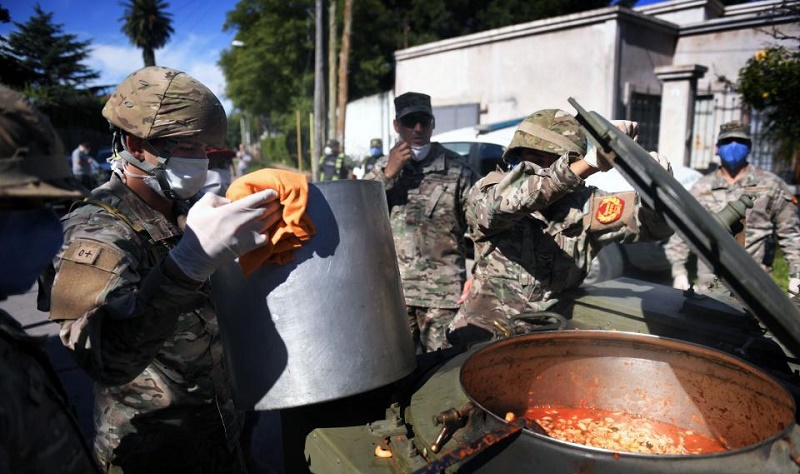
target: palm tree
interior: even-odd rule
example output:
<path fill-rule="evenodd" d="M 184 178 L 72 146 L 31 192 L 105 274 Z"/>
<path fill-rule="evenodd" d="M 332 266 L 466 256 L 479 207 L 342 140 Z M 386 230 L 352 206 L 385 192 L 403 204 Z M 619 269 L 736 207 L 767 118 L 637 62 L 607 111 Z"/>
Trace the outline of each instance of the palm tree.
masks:
<path fill-rule="evenodd" d="M 119 20 L 123 22 L 122 30 L 128 37 L 133 45 L 142 49 L 143 58 L 145 66 L 155 66 L 155 49 L 162 47 L 168 42 L 174 30 L 171 25 L 172 21 L 171 15 L 165 11 L 170 5 L 162 0 L 131 0 L 119 3 L 125 8 L 124 16 Z"/>

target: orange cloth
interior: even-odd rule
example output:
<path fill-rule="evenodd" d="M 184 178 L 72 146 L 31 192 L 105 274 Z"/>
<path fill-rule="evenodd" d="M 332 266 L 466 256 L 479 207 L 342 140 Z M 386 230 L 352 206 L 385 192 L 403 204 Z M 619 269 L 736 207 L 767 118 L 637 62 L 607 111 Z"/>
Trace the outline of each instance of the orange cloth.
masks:
<path fill-rule="evenodd" d="M 278 198 L 283 206 L 282 219 L 269 228 L 269 242 L 264 246 L 251 251 L 241 256 L 239 262 L 244 274 L 248 275 L 262 264 L 267 263 L 285 264 L 293 259 L 292 250 L 298 248 L 316 232 L 315 226 L 305 212 L 308 199 L 308 182 L 306 176 L 299 173 L 274 169 L 263 169 L 242 176 L 231 183 L 226 193 L 227 198 L 234 201 L 265 189 L 274 189 L 278 194 Z"/>

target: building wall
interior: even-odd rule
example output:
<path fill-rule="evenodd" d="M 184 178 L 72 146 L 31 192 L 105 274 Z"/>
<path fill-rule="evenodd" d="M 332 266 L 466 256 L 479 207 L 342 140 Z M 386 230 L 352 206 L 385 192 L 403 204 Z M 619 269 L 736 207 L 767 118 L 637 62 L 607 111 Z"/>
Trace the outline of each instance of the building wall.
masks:
<path fill-rule="evenodd" d="M 473 103 L 480 104 L 479 124 L 485 124 L 522 117 L 538 109 L 556 107 L 572 111 L 566 99 L 573 97 L 586 108 L 609 117 L 625 117 L 630 110 L 629 99 L 634 92 L 657 96 L 663 88 L 653 69 L 665 66 L 709 68 L 697 83 L 697 91 L 708 96 L 708 91 L 734 89 L 739 70 L 756 51 L 777 43 L 767 30 L 776 20 L 787 33 L 800 37 L 800 26 L 775 12 L 781 0 L 769 0 L 725 7 L 717 0 L 673 0 L 633 9 L 611 7 L 507 27 L 397 51 L 396 92 L 419 90 L 431 95 L 434 106 Z M 677 122 L 669 114 L 686 115 L 693 102 L 684 98 L 677 104 L 672 103 L 673 97 L 662 97 L 661 109 L 667 112 L 660 121 Z M 669 149 L 685 150 L 686 134 L 673 134 L 676 145 Z M 680 163 L 688 161 L 690 156 L 669 157 Z M 708 135 L 715 124 L 697 130 Z M 700 139 L 707 151 L 710 137 Z M 726 94 L 726 100 L 737 99 Z"/>
<path fill-rule="evenodd" d="M 618 46 L 618 28 L 615 20 L 620 8 L 615 7 L 513 26 L 430 44 L 397 52 L 396 93 L 414 90 L 431 94 L 433 106 L 475 102 L 481 105 L 480 123 L 491 123 L 524 116 L 541 108 L 569 108 L 568 97 L 574 97 L 585 106 L 606 114 L 615 106 L 616 94 L 611 84 L 615 83 L 619 72 L 616 57 Z"/>
<path fill-rule="evenodd" d="M 392 122 L 395 113 L 393 103 L 394 93 L 390 91 L 363 98 L 348 103 L 346 113 L 344 148 L 343 152 L 352 159 L 359 161 L 369 153 L 369 146 L 371 138 L 382 138 L 384 153 L 387 153 L 394 142 L 394 132 Z"/>

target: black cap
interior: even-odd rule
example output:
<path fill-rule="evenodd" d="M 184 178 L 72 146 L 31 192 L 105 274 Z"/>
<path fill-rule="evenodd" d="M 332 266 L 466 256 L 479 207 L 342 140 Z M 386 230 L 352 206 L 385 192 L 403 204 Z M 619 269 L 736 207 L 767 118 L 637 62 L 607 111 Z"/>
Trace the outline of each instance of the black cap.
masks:
<path fill-rule="evenodd" d="M 396 113 L 396 118 L 399 119 L 407 115 L 414 113 L 424 113 L 433 117 L 431 105 L 430 96 L 425 94 L 414 92 L 408 92 L 394 98 L 394 102 Z"/>
<path fill-rule="evenodd" d="M 327 143 L 327 146 L 332 147 L 339 147 L 340 145 L 339 141 L 334 139 L 330 139 Z"/>

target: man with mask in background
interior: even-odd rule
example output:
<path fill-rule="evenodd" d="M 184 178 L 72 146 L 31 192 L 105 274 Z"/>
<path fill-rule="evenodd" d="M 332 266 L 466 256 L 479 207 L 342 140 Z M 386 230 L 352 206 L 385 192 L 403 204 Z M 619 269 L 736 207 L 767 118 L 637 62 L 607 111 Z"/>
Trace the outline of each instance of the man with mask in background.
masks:
<path fill-rule="evenodd" d="M 59 249 L 63 239 L 61 225 L 56 214 L 49 204 L 61 200 L 77 199 L 82 196 L 65 160 L 63 144 L 47 118 L 28 104 L 20 94 L 0 85 L 0 263 L 0 300 L 28 291 Z M 0 421 L 0 473 L 30 472 L 79 474 L 97 472 L 96 466 L 62 386 L 43 348 L 44 340 L 28 335 L 11 315 L 0 309 Z"/>
<path fill-rule="evenodd" d="M 340 142 L 337 140 L 332 139 L 328 141 L 327 145 L 324 149 L 324 153 L 319 162 L 320 166 L 320 180 L 324 181 L 331 180 L 348 179 L 349 175 L 349 170 L 347 164 L 347 157 L 341 150 Z"/>
<path fill-rule="evenodd" d="M 374 166 L 380 159 L 384 157 L 382 140 L 379 138 L 373 138 L 370 142 L 370 150 L 369 155 L 366 156 L 363 162 L 363 175 L 365 175 L 370 172 L 371 172 Z"/>
<path fill-rule="evenodd" d="M 116 158 L 112 180 L 94 190 L 89 200 L 63 218 L 65 239 L 57 259 L 50 318 L 61 323 L 61 341 L 95 382 L 95 454 L 106 472 L 143 473 L 239 473 L 245 470 L 238 442 L 244 417 L 233 405 L 215 311 L 209 293 L 207 279 L 219 266 L 267 242 L 266 230 L 280 218 L 280 205 L 273 190 L 262 191 L 234 202 L 209 192 L 197 199 L 207 174 L 206 148 L 222 146 L 228 122 L 222 105 L 208 88 L 184 72 L 163 67 L 146 67 L 130 74 L 117 88 L 101 111 L 113 129 L 112 144 Z"/>
<path fill-rule="evenodd" d="M 388 156 L 379 160 L 365 178 L 381 182 L 385 186 L 392 229 L 412 337 L 423 352 L 449 347 L 444 330 L 458 311 L 458 301 L 466 279 L 465 256 L 465 233 L 467 228 L 464 214 L 467 192 L 476 179 L 475 174 L 460 155 L 430 141 L 435 124 L 429 95 L 408 91 L 394 99 L 396 115 L 393 125 L 400 138 Z"/>
<path fill-rule="evenodd" d="M 729 202 L 738 200 L 745 193 L 755 197 L 753 207 L 745 211 L 744 248 L 767 272 L 771 272 L 771 262 L 765 260 L 768 240 L 774 236 L 789 266 L 789 291 L 796 294 L 800 285 L 800 231 L 796 203 L 785 182 L 776 175 L 748 163 L 748 157 L 753 147 L 748 125 L 733 121 L 721 125 L 716 147 L 717 154 L 720 158 L 720 167 L 696 182 L 689 191 L 711 213 L 716 213 L 723 209 Z M 675 234 L 664 249 L 672 265 L 673 287 L 686 290 L 690 285 L 686 264 L 690 253 L 688 246 Z M 697 262 L 697 286 L 704 291 L 714 291 L 720 288 L 720 282 L 709 267 L 702 261 Z"/>

